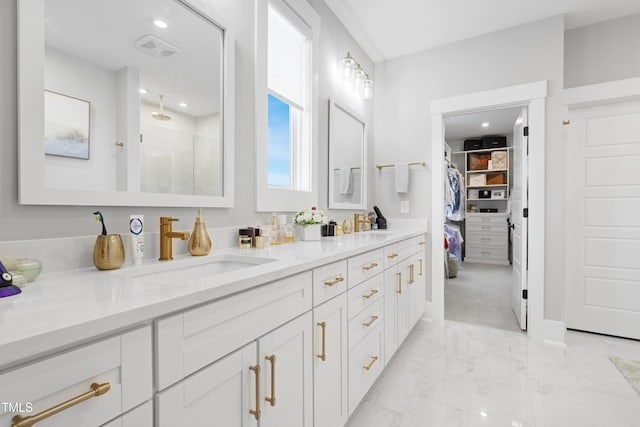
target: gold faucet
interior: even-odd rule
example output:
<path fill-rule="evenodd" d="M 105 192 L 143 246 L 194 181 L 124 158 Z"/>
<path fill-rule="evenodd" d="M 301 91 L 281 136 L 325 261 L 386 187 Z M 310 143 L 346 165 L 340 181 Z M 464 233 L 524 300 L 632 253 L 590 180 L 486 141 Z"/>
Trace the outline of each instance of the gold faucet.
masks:
<path fill-rule="evenodd" d="M 172 238 L 179 238 L 182 240 L 186 240 L 190 237 L 188 232 L 172 232 L 172 222 L 180 219 L 169 217 L 160 217 L 160 256 L 159 260 L 173 260 L 172 251 Z"/>
<path fill-rule="evenodd" d="M 354 216 L 354 232 L 365 231 L 364 229 L 361 230 L 360 226 L 366 224 L 364 223 L 369 222 L 369 221 L 366 214 L 361 214 L 355 213 Z"/>

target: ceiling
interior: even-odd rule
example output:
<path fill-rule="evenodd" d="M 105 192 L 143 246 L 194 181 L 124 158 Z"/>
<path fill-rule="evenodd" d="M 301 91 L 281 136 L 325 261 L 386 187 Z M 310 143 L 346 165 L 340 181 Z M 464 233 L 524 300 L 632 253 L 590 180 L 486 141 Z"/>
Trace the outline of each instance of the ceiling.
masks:
<path fill-rule="evenodd" d="M 436 0 L 324 0 L 373 61 L 377 62 L 470 38 L 564 13 L 566 29 L 571 29 L 640 12 L 640 1 L 635 0 Z"/>
<path fill-rule="evenodd" d="M 128 66 L 139 70 L 141 87 L 150 92 L 139 97 L 147 102 L 158 104 L 160 94 L 165 95 L 165 108 L 194 117 L 201 117 L 219 112 L 221 103 L 222 49 L 222 33 L 220 29 L 174 0 L 81 0 L 46 0 L 45 5 L 45 45 L 71 54 L 115 72 Z M 142 51 L 134 45 L 135 41 L 146 35 L 153 35 L 179 49 L 179 53 L 167 58 L 159 58 Z M 163 19 L 169 26 L 165 29 L 158 28 L 152 23 L 156 19 Z M 188 107 L 179 107 L 180 102 L 186 103 Z"/>
<path fill-rule="evenodd" d="M 445 120 L 445 140 L 448 142 L 458 141 L 471 138 L 480 137 L 486 135 L 509 135 L 513 133 L 514 124 L 523 108 L 519 107 L 496 110 L 489 110 L 468 114 L 446 117 Z M 489 123 L 489 127 L 484 128 L 480 125 L 484 122 Z"/>

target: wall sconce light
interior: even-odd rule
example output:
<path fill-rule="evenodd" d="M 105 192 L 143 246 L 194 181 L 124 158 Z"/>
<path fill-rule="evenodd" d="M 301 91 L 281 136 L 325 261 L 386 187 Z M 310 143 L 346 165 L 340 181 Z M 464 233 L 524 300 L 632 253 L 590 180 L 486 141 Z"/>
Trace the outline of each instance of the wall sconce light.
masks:
<path fill-rule="evenodd" d="M 364 99 L 371 99 L 373 95 L 373 81 L 370 79 L 368 74 L 352 56 L 347 51 L 347 55 L 342 59 L 342 75 L 345 82 L 352 84 L 354 90 L 358 91 Z"/>

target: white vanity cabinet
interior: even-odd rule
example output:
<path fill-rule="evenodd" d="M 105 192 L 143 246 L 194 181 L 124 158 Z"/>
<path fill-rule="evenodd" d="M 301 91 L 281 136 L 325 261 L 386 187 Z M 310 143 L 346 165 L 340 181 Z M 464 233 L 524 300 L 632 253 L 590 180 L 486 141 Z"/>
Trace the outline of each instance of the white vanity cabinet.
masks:
<path fill-rule="evenodd" d="M 409 268 L 410 263 L 409 260 L 403 260 L 394 266 L 386 269 L 384 273 L 385 301 L 385 357 L 388 362 L 409 332 Z"/>
<path fill-rule="evenodd" d="M 24 418 L 41 419 L 37 424 L 55 427 L 70 426 L 97 427 L 111 421 L 116 426 L 128 426 L 126 420 L 135 420 L 137 425 L 143 426 L 152 424 L 151 412 L 142 410 L 122 415 L 152 398 L 152 341 L 151 328 L 147 326 L 52 356 L 0 374 L 0 401 L 22 403 L 23 408 L 28 403 L 32 403 L 32 412 L 4 412 L 4 407 L 0 407 L 0 426 L 16 426 L 29 425 L 28 420 L 12 420 L 16 415 Z M 62 405 L 71 400 L 75 401 L 70 405 Z"/>

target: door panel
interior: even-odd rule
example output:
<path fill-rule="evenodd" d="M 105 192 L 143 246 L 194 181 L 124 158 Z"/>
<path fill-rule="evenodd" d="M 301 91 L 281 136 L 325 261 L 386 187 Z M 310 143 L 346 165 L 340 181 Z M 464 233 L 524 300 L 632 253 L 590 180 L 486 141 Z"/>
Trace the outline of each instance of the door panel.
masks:
<path fill-rule="evenodd" d="M 631 338 L 640 339 L 640 228 L 637 214 L 640 210 L 640 175 L 637 170 L 640 163 L 640 103 L 635 102 L 592 107 L 572 110 L 567 153 L 567 317 L 567 326 L 571 328 Z"/>
<path fill-rule="evenodd" d="M 527 289 L 527 238 L 528 234 L 527 218 L 523 217 L 523 209 L 528 208 L 528 160 L 527 151 L 528 137 L 524 136 L 524 129 L 527 125 L 527 111 L 524 107 L 514 126 L 514 154 L 513 177 L 513 187 L 511 193 L 511 212 L 510 221 L 513 226 L 512 235 L 512 261 L 513 265 L 512 294 L 512 307 L 522 330 L 527 330 L 527 301 L 523 297 L 523 291 Z"/>

